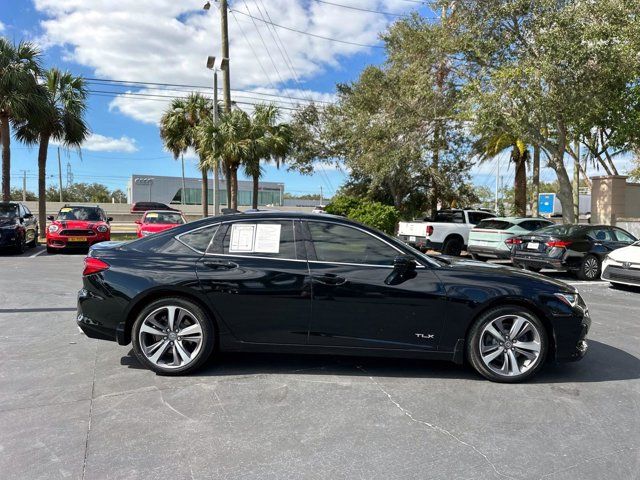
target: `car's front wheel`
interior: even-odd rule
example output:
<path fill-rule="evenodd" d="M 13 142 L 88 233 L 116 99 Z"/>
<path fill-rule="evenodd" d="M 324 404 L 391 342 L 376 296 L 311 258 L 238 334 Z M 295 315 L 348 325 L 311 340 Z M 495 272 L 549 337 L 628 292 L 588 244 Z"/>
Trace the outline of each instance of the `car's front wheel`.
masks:
<path fill-rule="evenodd" d="M 164 375 L 177 375 L 189 373 L 202 366 L 212 354 L 215 343 L 215 332 L 213 323 L 205 311 L 199 306 L 190 300 L 179 297 L 171 297 L 153 301 L 141 311 L 133 324 L 132 341 L 134 352 L 141 363 L 155 372 Z"/>
<path fill-rule="evenodd" d="M 514 306 L 508 306 L 491 309 L 480 316 L 473 325 L 467 340 L 467 358 L 474 368 L 482 375 L 492 381 L 508 383 L 520 382 L 533 376 L 543 365 L 548 349 L 548 340 L 546 331 L 543 324 L 533 313 L 522 307 Z"/>

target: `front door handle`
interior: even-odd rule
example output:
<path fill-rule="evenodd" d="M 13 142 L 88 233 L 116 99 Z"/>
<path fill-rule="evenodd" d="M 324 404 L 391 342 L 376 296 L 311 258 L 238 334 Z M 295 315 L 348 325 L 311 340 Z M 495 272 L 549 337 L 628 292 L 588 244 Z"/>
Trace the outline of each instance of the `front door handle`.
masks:
<path fill-rule="evenodd" d="M 326 285 L 337 286 L 343 285 L 347 283 L 348 279 L 332 274 L 325 274 L 327 275 L 316 276 L 315 278 L 318 282 Z"/>
<path fill-rule="evenodd" d="M 218 270 L 228 270 L 233 269 L 238 267 L 238 264 L 229 261 L 219 260 L 209 260 L 202 262 L 205 266 L 211 269 Z"/>

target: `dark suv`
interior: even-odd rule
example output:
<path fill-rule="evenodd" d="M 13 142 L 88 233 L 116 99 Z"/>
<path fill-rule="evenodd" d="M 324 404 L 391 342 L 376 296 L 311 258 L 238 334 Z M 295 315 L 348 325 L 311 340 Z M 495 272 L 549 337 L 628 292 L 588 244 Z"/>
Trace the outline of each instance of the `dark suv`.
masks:
<path fill-rule="evenodd" d="M 23 253 L 27 247 L 34 247 L 37 245 L 38 233 L 38 223 L 36 218 L 26 206 L 20 203 L 14 202 L 0 202 L 0 248 L 10 248 L 19 253 Z"/>

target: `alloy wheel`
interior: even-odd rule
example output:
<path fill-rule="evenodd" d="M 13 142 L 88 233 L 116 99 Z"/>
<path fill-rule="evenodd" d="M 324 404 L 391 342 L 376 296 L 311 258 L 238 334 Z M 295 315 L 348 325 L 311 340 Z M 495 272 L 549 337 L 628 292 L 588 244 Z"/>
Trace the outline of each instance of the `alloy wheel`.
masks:
<path fill-rule="evenodd" d="M 590 257 L 585 260 L 583 268 L 585 277 L 592 279 L 596 278 L 599 269 L 598 260 L 594 257 Z"/>
<path fill-rule="evenodd" d="M 501 316 L 489 322 L 482 331 L 479 341 L 479 349 L 482 361 L 492 372 L 502 376 L 515 376 L 523 374 L 536 365 L 541 353 L 541 336 L 536 326 L 529 320 L 516 314 Z"/>
<path fill-rule="evenodd" d="M 182 306 L 168 305 L 159 308 L 151 312 L 144 320 L 141 325 L 138 336 L 141 349 L 146 358 L 155 365 L 164 369 L 174 369 L 187 366 L 196 358 L 202 347 L 203 339 L 203 329 L 199 319 L 191 312 Z"/>

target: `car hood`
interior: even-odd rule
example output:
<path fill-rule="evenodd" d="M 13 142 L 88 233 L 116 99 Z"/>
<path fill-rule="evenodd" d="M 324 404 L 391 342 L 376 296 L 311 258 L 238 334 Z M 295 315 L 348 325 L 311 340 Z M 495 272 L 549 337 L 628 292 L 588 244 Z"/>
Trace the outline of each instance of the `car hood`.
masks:
<path fill-rule="evenodd" d="M 542 284 L 546 285 L 559 291 L 565 291 L 575 292 L 576 288 L 562 281 L 537 273 L 516 268 L 509 265 L 488 263 L 457 257 L 441 256 L 444 260 L 450 262 L 445 268 L 450 270 L 462 272 L 476 276 L 488 276 L 492 277 L 499 276 L 507 282 L 511 279 L 527 280 L 533 283 Z"/>
<path fill-rule="evenodd" d="M 141 229 L 142 229 L 149 232 L 159 232 L 173 228 L 174 228 L 180 225 L 178 224 L 141 224 Z"/>
<path fill-rule="evenodd" d="M 3 227 L 12 226 L 16 224 L 16 220 L 14 219 L 1 218 L 0 221 L 0 227 Z"/>
<path fill-rule="evenodd" d="M 106 225 L 106 222 L 98 221 L 83 221 L 75 220 L 71 221 L 65 220 L 58 221 L 54 221 L 53 224 L 59 225 L 63 229 L 92 229 L 100 225 Z"/>
<path fill-rule="evenodd" d="M 640 246 L 631 245 L 621 248 L 615 250 L 609 253 L 608 257 L 614 260 L 619 262 L 623 262 L 640 263 Z"/>

